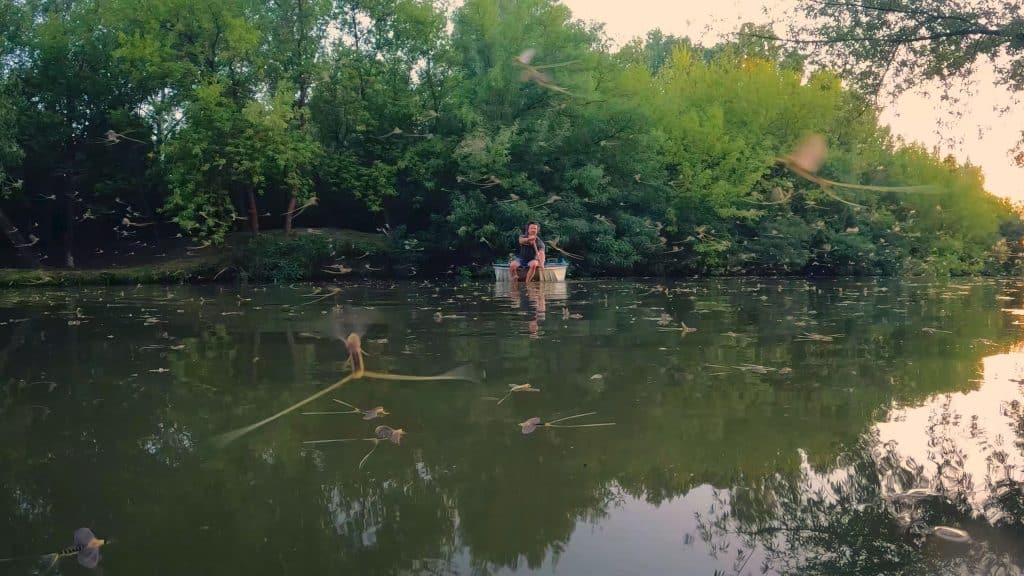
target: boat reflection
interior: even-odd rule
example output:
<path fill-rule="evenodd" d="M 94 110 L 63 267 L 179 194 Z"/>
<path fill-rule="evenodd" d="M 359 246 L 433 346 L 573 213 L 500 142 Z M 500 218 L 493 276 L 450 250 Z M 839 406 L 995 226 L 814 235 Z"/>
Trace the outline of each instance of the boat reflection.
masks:
<path fill-rule="evenodd" d="M 526 325 L 526 330 L 531 338 L 538 338 L 540 334 L 540 323 L 546 319 L 548 300 L 557 301 L 567 300 L 568 294 L 568 288 L 565 282 L 540 282 L 536 283 L 495 283 L 495 298 L 508 298 L 512 309 L 523 310 L 527 318 Z"/>

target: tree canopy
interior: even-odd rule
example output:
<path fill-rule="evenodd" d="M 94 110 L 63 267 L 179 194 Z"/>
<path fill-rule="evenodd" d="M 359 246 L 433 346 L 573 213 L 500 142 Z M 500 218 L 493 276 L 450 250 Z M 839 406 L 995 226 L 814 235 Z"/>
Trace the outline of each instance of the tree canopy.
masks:
<path fill-rule="evenodd" d="M 969 76 L 974 72 L 979 61 L 987 60 L 994 66 L 998 81 L 1016 91 L 1024 89 L 1024 9 L 1019 3 L 994 0 L 860 0 L 852 1 L 808 0 L 800 3 L 799 10 L 809 21 L 794 26 L 795 37 L 789 41 L 813 47 L 831 65 L 856 74 L 862 88 L 879 89 L 885 79 L 890 79 L 897 90 L 909 88 L 924 80 L 939 80 L 944 82 Z"/>
<path fill-rule="evenodd" d="M 510 255 L 515 235 L 528 219 L 538 220 L 555 256 L 576 255 L 580 271 L 598 274 L 969 274 L 1014 272 L 1024 227 L 1010 203 L 987 194 L 979 171 L 900 140 L 881 124 L 863 83 L 853 83 L 844 62 L 868 72 L 882 52 L 847 52 L 835 69 L 805 67 L 806 55 L 771 37 L 765 25 L 745 24 L 730 41 L 707 47 L 655 30 L 613 52 L 600 26 L 582 23 L 554 0 L 469 0 L 456 8 L 426 0 L 214 0 L 79 0 L 72 3 L 19 0 L 0 19 L 0 208 L 23 237 L 9 237 L 8 260 L 18 251 L 70 267 L 116 246 L 159 254 L 179 234 L 205 244 L 222 244 L 234 231 L 319 226 L 383 233 L 404 262 L 428 274 L 485 266 Z M 891 15 L 868 4 L 817 2 L 809 14 L 837 21 L 818 41 L 828 48 L 894 18 L 909 50 L 926 50 L 908 24 L 919 20 L 928 35 L 964 31 L 937 39 L 928 72 L 948 74 L 967 68 L 970 58 L 1018 49 L 1014 8 L 971 12 L 978 25 L 1002 31 L 999 35 L 967 34 L 962 18 L 934 16 L 945 3 L 893 3 Z M 825 135 L 828 160 L 810 181 L 779 162 L 811 134 Z M 897 36 L 886 26 L 862 45 L 889 46 Z M 893 64 L 908 74 L 921 58 L 910 52 Z M 1019 82 L 1019 67 L 1007 65 L 1006 82 Z M 834 188 L 832 181 L 887 189 Z M 943 42 L 969 42 L 974 56 Z"/>

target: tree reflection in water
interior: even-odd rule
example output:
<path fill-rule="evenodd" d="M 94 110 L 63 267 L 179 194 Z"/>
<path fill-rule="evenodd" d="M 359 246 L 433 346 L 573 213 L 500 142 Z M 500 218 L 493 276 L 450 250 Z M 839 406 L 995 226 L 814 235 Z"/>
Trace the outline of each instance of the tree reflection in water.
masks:
<path fill-rule="evenodd" d="M 701 516 L 701 535 L 713 551 L 728 548 L 737 536 L 747 550 L 760 550 L 765 558 L 762 570 L 790 574 L 943 574 L 1018 575 L 1024 572 L 1024 484 L 1024 353 L 1019 345 L 1013 352 L 984 358 L 982 380 L 977 390 L 936 395 L 918 406 L 893 406 L 887 418 L 864 435 L 859 450 L 850 451 L 854 460 L 816 471 L 802 452 L 799 473 L 788 476 L 780 474 L 719 492 L 715 507 Z M 972 539 L 966 543 L 947 541 L 932 532 L 944 525 L 968 532 Z"/>
<path fill-rule="evenodd" d="M 1015 573 L 1020 567 L 1024 417 L 1016 351 L 994 356 L 1021 336 L 994 297 L 1021 294 L 1020 283 L 931 284 L 753 280 L 653 285 L 618 281 L 570 283 L 564 292 L 510 292 L 490 285 L 354 285 L 346 287 L 344 320 L 370 325 L 365 341 L 376 366 L 398 373 L 435 373 L 438 364 L 476 363 L 490 374 L 485 387 L 463 384 L 359 383 L 342 398 L 356 406 L 385 405 L 394 416 L 367 423 L 358 418 L 292 418 L 248 436 L 235 448 L 212 457 L 203 447 L 213 434 L 251 421 L 269 406 L 289 405 L 336 380 L 347 354 L 331 333 L 333 303 L 298 306 L 308 288 L 50 290 L 0 293 L 0 543 L 0 558 L 33 553 L 65 538 L 69 527 L 88 525 L 122 541 L 104 562 L 106 573 L 184 574 L 377 573 L 668 573 L 673 572 L 883 574 Z M 302 447 L 303 439 L 370 436 L 378 423 L 409 430 L 400 450 L 380 450 L 357 472 L 361 451 Z M 523 436 L 514 424 L 539 413 L 553 418 L 593 410 L 617 426 Z M 542 394 L 514 394 L 500 405 L 480 398 L 524 381 L 544 390 Z M 965 528 L 973 538 L 965 547 L 926 534 L 933 526 Z M 700 329 L 686 336 L 656 330 L 665 317 Z M 158 544 L 172 534 L 190 554 L 168 555 Z M 534 339 L 526 325 L 550 308 Z M 988 355 L 977 383 L 978 359 Z"/>

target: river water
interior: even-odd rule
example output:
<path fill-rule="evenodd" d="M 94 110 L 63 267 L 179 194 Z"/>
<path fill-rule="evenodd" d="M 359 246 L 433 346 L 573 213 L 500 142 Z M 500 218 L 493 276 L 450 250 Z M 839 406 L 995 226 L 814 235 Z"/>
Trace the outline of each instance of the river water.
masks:
<path fill-rule="evenodd" d="M 721 279 L 693 281 L 577 281 L 531 288 L 483 284 L 377 282 L 339 286 L 114 288 L 10 290 L 0 292 L 0 555 L 0 574 L 269 574 L 1019 574 L 1024 568 L 1024 281 L 996 280 L 938 282 Z M 477 373 L 477 381 L 393 381 L 364 376 L 220 448 L 215 436 L 262 419 L 320 390 L 348 373 L 344 336 L 360 333 L 368 371 L 433 376 L 463 365 Z M 93 571 L 78 565 L 75 556 L 41 557 L 70 545 L 79 526 L 111 540 Z M 400 443 L 374 442 L 379 424 L 405 431 Z M 382 406 L 388 414 L 365 420 L 360 411 Z M 557 426 L 520 426 L 533 417 Z"/>

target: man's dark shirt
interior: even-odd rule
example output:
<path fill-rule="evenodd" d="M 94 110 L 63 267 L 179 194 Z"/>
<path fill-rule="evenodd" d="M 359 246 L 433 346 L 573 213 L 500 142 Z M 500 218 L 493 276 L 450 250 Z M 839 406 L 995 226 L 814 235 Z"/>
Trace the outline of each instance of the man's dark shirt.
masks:
<path fill-rule="evenodd" d="M 545 246 L 543 242 L 538 236 L 536 240 L 537 250 L 535 250 L 532 244 L 521 244 L 519 247 L 519 253 L 518 257 L 523 264 L 527 264 L 532 260 L 536 259 L 537 251 L 545 251 Z M 525 236 L 520 236 L 520 238 L 525 238 Z"/>

